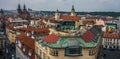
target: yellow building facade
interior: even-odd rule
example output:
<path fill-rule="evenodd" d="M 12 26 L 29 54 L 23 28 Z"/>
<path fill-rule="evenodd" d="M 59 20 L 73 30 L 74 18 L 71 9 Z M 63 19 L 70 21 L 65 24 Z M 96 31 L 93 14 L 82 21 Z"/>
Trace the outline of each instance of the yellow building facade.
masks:
<path fill-rule="evenodd" d="M 99 46 L 97 46 L 93 48 L 82 48 L 82 55 L 78 56 L 66 56 L 65 53 L 65 51 L 66 53 L 65 48 L 55 48 L 45 47 L 41 45 L 37 42 L 35 44 L 35 52 L 36 56 L 35 54 L 35 59 L 41 59 L 39 58 L 44 59 L 97 59 L 97 57 L 99 54 Z"/>

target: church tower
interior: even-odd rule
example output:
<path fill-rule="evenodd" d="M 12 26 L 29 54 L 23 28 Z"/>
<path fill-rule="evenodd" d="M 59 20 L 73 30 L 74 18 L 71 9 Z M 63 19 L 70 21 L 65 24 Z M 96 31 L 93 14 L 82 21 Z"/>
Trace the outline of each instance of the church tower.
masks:
<path fill-rule="evenodd" d="M 2 10 L 1 8 L 0 12 L 3 16 L 4 13 L 3 8 Z"/>
<path fill-rule="evenodd" d="M 23 10 L 24 11 L 28 11 L 26 9 L 26 5 L 24 3 Z"/>
<path fill-rule="evenodd" d="M 57 8 L 55 15 L 55 20 L 58 20 L 60 18 L 60 14 L 58 9 Z"/>
<path fill-rule="evenodd" d="M 25 4 L 24 3 L 22 14 L 22 18 L 24 19 L 28 19 L 30 17 L 30 13 L 28 11 Z"/>
<path fill-rule="evenodd" d="M 20 4 L 18 4 L 17 13 L 18 11 L 19 15 L 23 13 L 22 12 Z"/>
<path fill-rule="evenodd" d="M 2 8 L 0 10 L 0 18 L 4 18 L 4 12 Z"/>
<path fill-rule="evenodd" d="M 71 16 L 76 16 L 75 9 L 74 10 L 74 5 L 72 5 L 71 14 Z"/>

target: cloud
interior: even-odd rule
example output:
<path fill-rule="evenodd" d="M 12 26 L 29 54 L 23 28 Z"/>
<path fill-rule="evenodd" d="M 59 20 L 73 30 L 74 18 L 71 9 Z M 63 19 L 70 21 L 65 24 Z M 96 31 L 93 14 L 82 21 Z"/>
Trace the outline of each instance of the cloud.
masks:
<path fill-rule="evenodd" d="M 31 0 L 10 0 L 12 1 L 8 0 L 0 0 L 0 8 L 9 9 L 16 9 L 19 2 L 20 4 L 21 2 L 22 7 L 25 2 L 26 6 L 35 10 L 54 10 L 58 9 L 64 11 L 70 11 L 71 10 L 71 6 L 74 5 L 77 12 L 78 11 L 120 11 L 120 6 L 119 8 L 120 4 L 120 0 L 96 0 L 98 1 L 94 0 L 33 0 L 35 1 Z"/>

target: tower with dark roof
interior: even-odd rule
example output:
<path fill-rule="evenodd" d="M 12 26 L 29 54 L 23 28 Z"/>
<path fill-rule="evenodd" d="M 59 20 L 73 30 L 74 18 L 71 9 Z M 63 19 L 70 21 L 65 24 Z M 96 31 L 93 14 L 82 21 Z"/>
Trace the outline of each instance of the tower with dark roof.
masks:
<path fill-rule="evenodd" d="M 27 9 L 25 4 L 24 3 L 22 14 L 22 18 L 25 19 L 29 19 L 30 14 Z"/>
<path fill-rule="evenodd" d="M 3 9 L 1 8 L 0 12 L 3 16 L 4 12 Z"/>
<path fill-rule="evenodd" d="M 19 16 L 22 12 L 21 7 L 19 3 L 18 6 L 17 11 L 19 14 Z"/>
<path fill-rule="evenodd" d="M 55 13 L 55 20 L 58 20 L 60 16 L 59 10 L 57 9 Z"/>
<path fill-rule="evenodd" d="M 75 9 L 74 10 L 74 5 L 72 5 L 71 14 L 71 16 L 76 16 Z"/>
<path fill-rule="evenodd" d="M 26 5 L 24 3 L 22 10 L 20 4 L 18 4 L 18 8 L 17 9 L 19 16 L 20 17 L 24 19 L 28 19 L 30 15 L 28 11 L 27 10 Z"/>
<path fill-rule="evenodd" d="M 24 11 L 28 11 L 26 9 L 26 5 L 24 3 L 23 10 Z"/>

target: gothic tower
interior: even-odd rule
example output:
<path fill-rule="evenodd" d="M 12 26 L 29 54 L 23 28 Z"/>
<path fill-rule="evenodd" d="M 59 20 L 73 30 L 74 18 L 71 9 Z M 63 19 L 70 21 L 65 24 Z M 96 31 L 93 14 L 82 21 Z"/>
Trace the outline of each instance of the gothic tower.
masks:
<path fill-rule="evenodd" d="M 71 16 L 76 16 L 75 9 L 74 10 L 74 5 L 72 5 L 71 14 Z"/>
<path fill-rule="evenodd" d="M 55 20 L 58 20 L 60 18 L 60 14 L 58 9 L 57 8 L 55 15 Z"/>
<path fill-rule="evenodd" d="M 24 3 L 23 10 L 24 11 L 28 11 L 26 9 L 26 5 Z"/>
<path fill-rule="evenodd" d="M 0 11 L 0 15 L 1 13 L 3 16 L 4 12 L 2 8 Z"/>
<path fill-rule="evenodd" d="M 22 12 L 20 4 L 18 4 L 17 13 L 18 11 L 19 15 L 23 13 Z"/>

